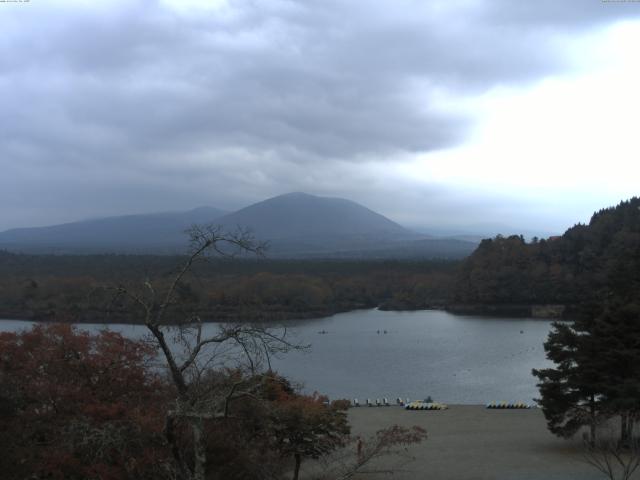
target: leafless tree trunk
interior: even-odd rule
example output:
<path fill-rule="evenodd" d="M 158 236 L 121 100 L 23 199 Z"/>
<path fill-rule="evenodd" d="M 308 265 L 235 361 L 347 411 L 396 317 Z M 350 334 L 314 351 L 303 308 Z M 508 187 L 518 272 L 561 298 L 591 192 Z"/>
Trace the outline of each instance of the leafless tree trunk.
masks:
<path fill-rule="evenodd" d="M 595 396 L 596 395 L 592 394 L 590 400 L 589 412 L 590 414 L 590 441 L 592 445 L 595 445 L 597 437 L 597 423 L 598 421 L 596 405 Z"/>
<path fill-rule="evenodd" d="M 297 480 L 299 479 L 299 475 L 301 464 L 301 455 L 297 452 L 294 456 L 295 460 L 295 464 L 294 471 L 293 480 Z"/>
<path fill-rule="evenodd" d="M 204 422 L 202 417 L 193 417 L 190 422 L 193 434 L 194 450 L 194 472 L 193 476 L 194 480 L 205 480 L 206 468 L 206 458 L 207 460 L 204 427 Z"/>
<path fill-rule="evenodd" d="M 201 380 L 206 372 L 212 368 L 216 353 L 207 349 L 212 346 L 228 345 L 235 350 L 235 357 L 226 361 L 238 366 L 243 358 L 254 375 L 261 359 L 277 353 L 300 347 L 292 344 L 286 339 L 286 330 L 279 332 L 263 327 L 245 324 L 221 325 L 214 334 L 204 335 L 202 319 L 196 314 L 176 315 L 175 311 L 181 302 L 177 291 L 182 281 L 192 270 L 196 262 L 204 260 L 209 252 L 228 257 L 240 252 L 262 255 L 264 246 L 256 243 L 247 232 L 241 231 L 236 234 L 225 234 L 218 227 L 207 226 L 203 227 L 195 226 L 189 231 L 191 242 L 191 252 L 187 259 L 174 275 L 164 292 L 157 291 L 151 280 L 146 280 L 140 289 L 119 285 L 116 289 L 118 296 L 126 298 L 142 316 L 142 321 L 151 334 L 161 353 L 177 393 L 174 408 L 168 412 L 165 427 L 165 434 L 177 466 L 176 475 L 186 480 L 205 480 L 207 457 L 205 431 L 205 421 L 227 417 L 229 404 L 234 399 L 253 394 L 251 388 L 240 383 L 234 384 L 225 391 L 214 391 L 203 386 Z M 176 427 L 179 422 L 189 426 L 193 442 L 193 458 L 189 462 L 179 444 Z M 172 329 L 177 329 L 178 334 L 174 340 L 167 336 Z"/>

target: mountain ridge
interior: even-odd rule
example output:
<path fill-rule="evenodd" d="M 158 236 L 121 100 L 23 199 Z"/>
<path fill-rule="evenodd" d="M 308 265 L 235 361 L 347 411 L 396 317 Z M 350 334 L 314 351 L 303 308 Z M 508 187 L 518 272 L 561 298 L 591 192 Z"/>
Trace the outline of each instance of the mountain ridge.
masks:
<path fill-rule="evenodd" d="M 353 201 L 335 197 L 322 197 L 299 192 L 293 192 L 267 199 L 253 204 L 231 213 L 219 219 L 220 224 L 231 227 L 238 225 L 249 226 L 257 237 L 269 240 L 315 235 L 328 236 L 346 236 L 378 233 L 383 234 L 414 236 L 418 235 L 384 216 Z"/>
<path fill-rule="evenodd" d="M 446 239 L 429 242 L 429 236 L 419 234 L 356 202 L 342 198 L 317 196 L 301 192 L 292 192 L 255 203 L 234 212 L 227 212 L 211 207 L 200 207 L 182 212 L 163 212 L 100 218 L 49 226 L 14 229 L 0 232 L 0 248 L 34 253 L 177 253 L 185 251 L 187 238 L 184 232 L 190 225 L 208 223 L 217 224 L 227 231 L 233 231 L 239 227 L 250 230 L 256 240 L 269 242 L 270 247 L 268 254 L 274 257 L 343 257 L 377 255 L 387 258 L 393 257 L 396 250 L 405 256 L 410 252 L 419 257 L 458 257 L 468 255 L 476 247 L 474 242 L 455 242 L 448 246 Z"/>
<path fill-rule="evenodd" d="M 186 239 L 183 231 L 195 223 L 207 223 L 223 216 L 228 212 L 212 207 L 198 207 L 185 211 L 156 212 L 145 214 L 135 214 L 95 218 L 40 227 L 26 227 L 10 229 L 0 233 L 0 247 L 8 247 L 12 250 L 21 248 L 27 251 L 52 249 L 61 251 L 83 249 L 100 251 L 113 246 L 115 252 L 137 247 L 144 243 L 151 245 L 166 245 Z"/>

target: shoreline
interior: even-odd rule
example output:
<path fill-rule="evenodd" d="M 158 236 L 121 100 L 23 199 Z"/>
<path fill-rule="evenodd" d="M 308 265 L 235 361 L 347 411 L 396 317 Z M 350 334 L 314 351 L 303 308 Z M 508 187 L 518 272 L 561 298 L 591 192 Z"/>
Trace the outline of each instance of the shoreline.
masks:
<path fill-rule="evenodd" d="M 436 305 L 432 307 L 393 309 L 380 306 L 365 306 L 353 308 L 339 308 L 322 311 L 296 312 L 282 312 L 270 315 L 259 316 L 242 320 L 242 315 L 220 315 L 220 319 L 201 322 L 205 324 L 210 323 L 272 323 L 322 319 L 343 313 L 348 313 L 363 310 L 377 310 L 395 312 L 439 311 L 461 316 L 493 317 L 521 319 L 558 320 L 570 320 L 567 318 L 563 318 L 564 306 L 550 305 Z M 48 319 L 45 315 L 38 313 L 24 314 L 0 312 L 0 320 L 9 320 L 42 323 L 104 324 L 105 325 L 145 325 L 141 322 L 130 321 L 125 318 L 114 321 L 107 321 L 103 318 L 88 318 Z"/>

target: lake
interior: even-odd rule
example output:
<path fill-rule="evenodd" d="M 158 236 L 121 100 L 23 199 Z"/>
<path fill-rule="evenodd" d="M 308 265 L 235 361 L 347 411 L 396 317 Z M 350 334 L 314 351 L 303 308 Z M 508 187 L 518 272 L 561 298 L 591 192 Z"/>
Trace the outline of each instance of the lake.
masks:
<path fill-rule="evenodd" d="M 532 368 L 543 368 L 551 364 L 544 356 L 543 344 L 550 329 L 551 320 L 462 316 L 436 310 L 401 312 L 372 309 L 348 312 L 320 319 L 287 322 L 288 330 L 298 342 L 312 345 L 308 352 L 293 352 L 273 361 L 275 368 L 287 377 L 303 384 L 306 391 L 316 390 L 333 398 L 358 398 L 362 403 L 367 398 L 401 398 L 420 399 L 430 396 L 437 401 L 460 404 L 476 404 L 494 401 L 532 401 L 537 395 L 536 380 L 531 374 Z M 108 327 L 134 339 L 146 333 L 145 327 L 117 324 Z M 9 331 L 30 327 L 31 322 L 0 320 L 0 330 Z M 105 327 L 96 323 L 79 326 L 94 331 Z"/>

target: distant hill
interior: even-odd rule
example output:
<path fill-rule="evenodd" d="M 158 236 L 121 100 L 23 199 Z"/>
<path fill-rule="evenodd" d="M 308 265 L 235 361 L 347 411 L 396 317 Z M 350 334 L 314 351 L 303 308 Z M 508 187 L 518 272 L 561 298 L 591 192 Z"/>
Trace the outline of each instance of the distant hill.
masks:
<path fill-rule="evenodd" d="M 186 245 L 184 230 L 193 224 L 212 223 L 220 225 L 229 232 L 240 228 L 250 230 L 257 240 L 269 242 L 268 256 L 277 258 L 461 258 L 472 252 L 477 243 L 451 239 L 432 239 L 407 229 L 378 213 L 350 200 L 316 196 L 303 193 L 290 193 L 259 202 L 232 213 L 204 207 L 189 211 L 112 217 L 38 228 L 16 229 L 0 233 L 0 248 L 33 253 L 93 253 L 106 252 L 129 253 L 171 253 L 184 252 Z"/>
<path fill-rule="evenodd" d="M 249 226 L 257 237 L 270 240 L 295 238 L 330 237 L 356 237 L 379 236 L 395 239 L 399 237 L 413 237 L 417 235 L 383 216 L 355 202 L 340 198 L 321 197 L 302 193 L 289 193 L 262 201 L 220 218 L 221 223 L 230 227 L 237 225 Z"/>
<path fill-rule="evenodd" d="M 100 218 L 44 227 L 20 228 L 0 232 L 0 248 L 35 253 L 76 253 L 121 252 L 140 253 L 144 252 L 165 253 L 175 253 L 177 248 L 184 249 L 185 239 L 184 230 L 194 224 L 213 223 L 228 212 L 211 207 L 202 207 L 182 212 L 168 212 Z"/>
<path fill-rule="evenodd" d="M 229 231 L 239 226 L 250 229 L 257 239 L 269 242 L 269 255 L 274 256 L 312 256 L 334 252 L 366 250 L 401 241 L 414 240 L 420 236 L 383 216 L 361 205 L 347 199 L 322 197 L 301 193 L 290 193 L 265 200 L 218 219 Z"/>
<path fill-rule="evenodd" d="M 310 195 L 305 193 L 296 192 L 275 197 L 252 205 L 221 218 L 219 222 L 229 229 L 239 226 L 249 227 L 257 239 L 269 241 L 268 255 L 272 257 L 307 258 L 359 258 L 363 259 L 390 258 L 462 258 L 470 254 L 478 243 L 448 239 L 432 239 L 405 228 L 384 216 L 350 200 Z"/>

